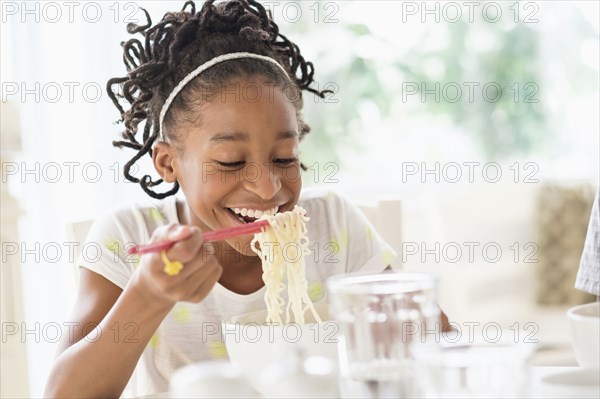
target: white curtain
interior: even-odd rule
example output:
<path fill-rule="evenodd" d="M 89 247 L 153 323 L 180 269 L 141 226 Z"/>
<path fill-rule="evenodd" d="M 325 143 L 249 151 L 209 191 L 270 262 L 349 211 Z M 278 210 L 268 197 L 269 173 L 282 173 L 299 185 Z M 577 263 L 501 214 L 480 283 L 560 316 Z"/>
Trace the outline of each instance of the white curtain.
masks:
<path fill-rule="evenodd" d="M 26 328 L 29 332 L 23 336 L 27 344 L 31 397 L 42 396 L 44 384 L 55 355 L 56 323 L 60 325 L 69 317 L 75 298 L 74 266 L 70 262 L 71 245 L 67 241 L 65 225 L 75 221 L 90 220 L 113 205 L 146 196 L 137 186 L 125 182 L 121 169 L 133 152 L 114 148 L 111 144 L 123 127 L 112 123 L 120 116 L 104 90 L 108 78 L 125 75 L 120 42 L 130 37 L 125 28 L 128 16 L 135 10 L 134 19 L 144 16 L 134 3 L 98 2 L 47 3 L 43 2 L 3 2 L 2 47 L 2 100 L 16 105 L 20 119 L 22 148 L 17 158 L 3 165 L 3 177 L 7 178 L 10 191 L 18 200 L 23 210 L 20 226 L 19 253 L 10 256 L 18 257 L 22 264 L 23 291 Z M 174 7 L 163 2 L 149 2 L 146 6 L 154 16 L 162 15 L 161 10 Z"/>

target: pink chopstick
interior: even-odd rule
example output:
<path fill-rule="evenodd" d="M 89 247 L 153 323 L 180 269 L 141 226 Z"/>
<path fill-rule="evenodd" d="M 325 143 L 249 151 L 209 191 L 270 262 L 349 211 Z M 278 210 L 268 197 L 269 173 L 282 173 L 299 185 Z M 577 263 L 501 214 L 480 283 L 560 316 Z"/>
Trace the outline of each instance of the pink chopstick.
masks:
<path fill-rule="evenodd" d="M 243 235 L 254 234 L 260 232 L 263 227 L 267 227 L 270 223 L 266 220 L 261 220 L 256 222 L 248 223 L 244 225 L 227 228 L 215 231 L 211 231 L 203 233 L 203 242 L 211 242 L 218 241 Z M 166 241 L 145 245 L 131 247 L 128 251 L 129 254 L 142 254 L 162 251 L 171 247 L 177 241 Z"/>

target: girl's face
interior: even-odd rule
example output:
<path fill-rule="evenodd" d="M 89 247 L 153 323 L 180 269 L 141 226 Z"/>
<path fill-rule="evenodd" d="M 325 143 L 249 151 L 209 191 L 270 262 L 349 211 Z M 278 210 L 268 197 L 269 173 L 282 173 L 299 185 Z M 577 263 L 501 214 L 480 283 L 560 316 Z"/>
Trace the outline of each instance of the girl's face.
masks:
<path fill-rule="evenodd" d="M 301 178 L 299 156 L 299 128 L 294 105 L 281 90 L 260 77 L 251 77 L 230 82 L 225 90 L 216 94 L 212 100 L 202 105 L 200 117 L 196 123 L 187 126 L 178 132 L 183 150 L 175 151 L 171 145 L 168 151 L 171 155 L 166 162 L 171 165 L 173 178 L 178 181 L 187 200 L 191 222 L 205 231 L 214 230 L 240 225 L 253 220 L 250 216 L 260 216 L 260 212 L 280 212 L 291 210 L 298 201 L 301 188 Z M 244 255 L 254 255 L 250 248 L 251 235 L 226 240 L 228 244 Z"/>

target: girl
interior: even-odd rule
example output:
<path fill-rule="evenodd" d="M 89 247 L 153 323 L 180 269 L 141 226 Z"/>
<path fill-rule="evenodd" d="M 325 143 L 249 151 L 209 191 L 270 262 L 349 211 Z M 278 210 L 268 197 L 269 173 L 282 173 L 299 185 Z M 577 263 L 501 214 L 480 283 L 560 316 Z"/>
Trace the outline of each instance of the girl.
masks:
<path fill-rule="evenodd" d="M 307 226 L 312 254 L 306 258 L 306 275 L 312 302 L 325 301 L 324 281 L 333 274 L 357 271 L 383 272 L 395 255 L 353 205 L 333 193 L 314 191 L 301 192 L 299 143 L 309 130 L 301 115 L 303 90 L 322 97 L 326 94 L 310 88 L 314 72 L 313 65 L 302 57 L 299 47 L 282 35 L 262 5 L 252 0 L 232 0 L 215 4 L 210 0 L 197 13 L 193 1 L 186 2 L 181 12 L 168 13 L 154 27 L 146 11 L 147 25 L 128 25 L 129 34 L 142 33 L 145 40 L 131 39 L 123 44 L 127 77 L 111 79 L 106 88 L 124 123 L 123 139 L 113 144 L 136 151 L 124 170 L 126 178 L 138 183 L 149 196 L 159 200 L 130 204 L 112 210 L 95 221 L 87 241 L 100 243 L 104 251 L 99 262 L 80 261 L 81 271 L 78 297 L 68 340 L 64 341 L 48 382 L 46 395 L 53 397 L 119 397 L 129 382 L 129 395 L 142 395 L 166 391 L 172 371 L 189 363 L 226 356 L 218 328 L 223 319 L 265 307 L 261 261 L 250 249 L 251 234 L 210 245 L 202 242 L 202 233 L 247 223 L 266 213 L 285 212 L 300 204 L 311 219 Z M 168 260 L 181 262 L 184 266 L 177 276 L 164 273 L 165 261 L 156 253 L 135 257 L 127 256 L 128 244 L 166 241 L 179 240 L 166 253 Z M 131 165 L 148 153 L 161 179 L 137 178 L 130 174 Z M 181 188 L 184 198 L 173 196 Z M 161 189 L 164 182 L 171 185 L 171 189 Z"/>

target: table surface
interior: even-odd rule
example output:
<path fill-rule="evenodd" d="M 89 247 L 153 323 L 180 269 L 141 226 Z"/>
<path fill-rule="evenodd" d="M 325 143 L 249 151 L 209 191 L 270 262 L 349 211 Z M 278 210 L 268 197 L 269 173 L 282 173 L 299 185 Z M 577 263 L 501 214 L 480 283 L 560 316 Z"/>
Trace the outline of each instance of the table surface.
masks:
<path fill-rule="evenodd" d="M 531 393 L 530 397 L 535 398 L 600 398 L 600 388 L 598 371 L 591 372 L 580 367 L 531 367 Z M 589 375 L 594 375 L 596 380 L 589 385 L 581 385 L 575 381 L 584 377 L 588 381 L 590 381 Z"/>
<path fill-rule="evenodd" d="M 531 383 L 529 398 L 596 398 L 600 397 L 600 386 L 596 384 L 586 386 L 575 383 L 563 383 L 566 381 L 572 381 L 580 376 L 584 373 L 588 372 L 579 367 L 559 367 L 546 366 L 542 367 L 530 367 L 530 374 Z M 168 391 L 142 397 L 145 399 L 161 399 L 170 398 Z"/>

